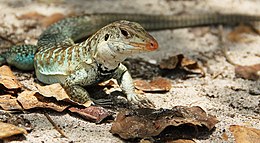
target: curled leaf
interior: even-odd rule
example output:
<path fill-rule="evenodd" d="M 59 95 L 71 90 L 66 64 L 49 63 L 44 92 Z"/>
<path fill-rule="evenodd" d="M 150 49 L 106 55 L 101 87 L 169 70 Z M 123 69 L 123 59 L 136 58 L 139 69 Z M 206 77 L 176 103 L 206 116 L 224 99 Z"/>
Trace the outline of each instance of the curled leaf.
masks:
<path fill-rule="evenodd" d="M 171 81 L 165 78 L 159 77 L 156 78 L 152 80 L 153 81 L 148 82 L 144 80 L 135 80 L 134 83 L 135 87 L 140 90 L 148 92 L 163 92 L 168 91 L 170 90 L 172 86 Z"/>
<path fill-rule="evenodd" d="M 235 67 L 235 71 L 236 77 L 238 77 L 251 80 L 256 80 L 260 79 L 260 64 L 254 64 L 256 65 L 246 66 L 239 66 L 239 65 Z"/>
<path fill-rule="evenodd" d="M 22 91 L 24 92 L 20 93 L 17 99 L 20 102 L 24 109 L 41 108 L 47 108 L 52 109 L 56 111 L 61 112 L 66 109 L 69 105 L 66 104 L 62 102 L 59 102 L 53 98 L 48 98 L 44 97 L 35 91 Z"/>
<path fill-rule="evenodd" d="M 204 77 L 205 73 L 203 69 L 198 63 L 198 62 L 185 57 L 181 54 L 178 55 L 172 56 L 166 59 L 162 60 L 160 64 L 160 68 L 163 70 L 170 70 L 181 69 L 187 72 L 186 74 L 197 74 Z"/>
<path fill-rule="evenodd" d="M 256 143 L 260 141 L 260 130 L 258 129 L 245 127 L 236 125 L 231 125 L 233 126 L 230 126 L 229 130 L 231 131 L 235 138 L 236 143 Z"/>
<path fill-rule="evenodd" d="M 0 107 L 1 107 L 5 110 L 23 110 L 23 109 L 19 104 L 17 101 L 16 97 L 12 96 L 8 94 L 4 95 L 0 95 Z"/>
<path fill-rule="evenodd" d="M 171 134 L 173 139 L 180 137 L 194 138 L 194 137 L 198 136 L 201 130 L 208 131 L 212 129 L 218 121 L 216 118 L 210 115 L 206 114 L 206 112 L 199 107 L 196 106 L 194 107 L 176 106 L 171 109 L 161 109 L 157 110 L 153 109 L 144 109 L 128 110 L 124 110 L 118 113 L 116 120 L 113 124 L 110 131 L 114 134 L 118 134 L 121 138 L 125 139 L 136 138 L 142 138 L 158 136 L 162 136 L 163 132 L 167 132 L 167 135 Z M 196 134 L 190 134 L 194 132 Z"/>
<path fill-rule="evenodd" d="M 236 27 L 233 31 L 228 34 L 227 39 L 232 42 L 243 43 L 248 43 L 253 41 L 253 40 L 248 38 L 243 35 L 246 34 L 256 34 L 256 33 L 253 29 L 252 27 L 244 25 L 238 25 L 240 26 Z"/>
<path fill-rule="evenodd" d="M 58 101 L 63 101 L 68 102 L 73 104 L 82 105 L 86 107 L 89 107 L 91 105 L 91 101 L 87 101 L 86 103 L 82 104 L 76 102 L 71 99 L 70 98 L 62 86 L 58 83 L 57 83 L 55 84 L 54 84 L 43 86 L 37 84 L 36 86 L 38 90 L 38 93 L 45 97 L 52 97 L 56 99 Z"/>
<path fill-rule="evenodd" d="M 96 123 L 99 123 L 109 116 L 113 115 L 112 114 L 112 112 L 110 112 L 102 107 L 92 106 L 87 107 L 82 109 L 74 107 L 69 108 L 70 111 L 73 112 L 80 114 L 82 117 L 88 120 L 92 121 Z"/>
<path fill-rule="evenodd" d="M 14 135 L 23 134 L 27 134 L 27 131 L 24 129 L 11 124 L 7 123 L 0 122 L 0 128 L 1 126 L 0 131 L 0 139 L 2 139 L 10 137 Z"/>
<path fill-rule="evenodd" d="M 10 68 L 9 67 L 4 65 L 5 66 L 1 66 L 0 69 L 0 85 L 4 87 L 6 89 L 4 90 L 9 90 L 13 91 L 20 90 L 22 86 L 15 76 L 14 75 Z"/>

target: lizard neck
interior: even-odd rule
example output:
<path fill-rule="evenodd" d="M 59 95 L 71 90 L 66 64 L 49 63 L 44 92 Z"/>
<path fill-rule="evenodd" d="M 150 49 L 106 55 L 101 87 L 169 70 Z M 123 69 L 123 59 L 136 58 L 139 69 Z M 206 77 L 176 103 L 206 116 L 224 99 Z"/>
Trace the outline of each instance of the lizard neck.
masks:
<path fill-rule="evenodd" d="M 128 56 L 128 55 L 117 53 L 115 52 L 117 51 L 114 51 L 110 50 L 110 49 L 108 45 L 103 45 L 105 46 L 99 47 L 98 48 L 94 57 L 96 61 L 100 66 L 103 70 L 107 70 L 107 71 L 116 69 L 121 62 L 125 60 Z"/>

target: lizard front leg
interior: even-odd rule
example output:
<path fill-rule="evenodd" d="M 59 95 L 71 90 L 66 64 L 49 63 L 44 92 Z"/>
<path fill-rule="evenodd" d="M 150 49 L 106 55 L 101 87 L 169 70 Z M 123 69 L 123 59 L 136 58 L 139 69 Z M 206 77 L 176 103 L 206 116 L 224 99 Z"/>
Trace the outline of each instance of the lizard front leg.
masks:
<path fill-rule="evenodd" d="M 79 103 L 87 105 L 90 105 L 96 103 L 100 105 L 107 106 L 111 106 L 112 104 L 112 100 L 110 99 L 102 99 L 94 100 L 90 98 L 89 93 L 82 87 L 95 84 L 97 80 L 97 71 L 89 65 L 85 65 L 83 64 L 80 69 L 75 70 L 75 72 L 73 73 L 64 80 L 66 81 L 62 84 L 65 90 L 72 100 Z"/>
<path fill-rule="evenodd" d="M 122 64 L 120 64 L 117 71 L 116 72 L 115 77 L 120 85 L 120 86 L 124 93 L 126 93 L 127 97 L 127 100 L 131 103 L 135 104 L 141 107 L 155 107 L 155 105 L 150 101 L 146 98 L 142 98 L 138 96 L 135 92 L 135 88 L 133 82 L 133 80 L 131 76 L 126 67 Z"/>
<path fill-rule="evenodd" d="M 84 86 L 90 85 L 92 84 L 94 79 L 91 79 L 96 76 L 91 75 L 95 73 L 93 70 L 87 70 L 83 68 L 82 68 L 78 70 L 77 70 L 66 78 L 64 83 L 62 85 L 67 93 L 73 101 L 83 104 L 85 104 L 89 105 L 93 104 L 93 101 L 90 99 L 89 94 L 83 87 Z"/>

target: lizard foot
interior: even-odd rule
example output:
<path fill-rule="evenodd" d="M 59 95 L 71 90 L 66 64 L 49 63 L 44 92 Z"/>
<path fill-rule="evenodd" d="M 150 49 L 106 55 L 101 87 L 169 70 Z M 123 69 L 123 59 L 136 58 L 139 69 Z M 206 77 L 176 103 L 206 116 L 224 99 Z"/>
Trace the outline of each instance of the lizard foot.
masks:
<path fill-rule="evenodd" d="M 145 97 L 139 97 L 139 96 L 135 94 L 133 95 L 127 95 L 127 98 L 129 102 L 139 106 L 141 108 L 155 108 L 155 107 L 154 103 L 150 101 L 150 100 Z"/>

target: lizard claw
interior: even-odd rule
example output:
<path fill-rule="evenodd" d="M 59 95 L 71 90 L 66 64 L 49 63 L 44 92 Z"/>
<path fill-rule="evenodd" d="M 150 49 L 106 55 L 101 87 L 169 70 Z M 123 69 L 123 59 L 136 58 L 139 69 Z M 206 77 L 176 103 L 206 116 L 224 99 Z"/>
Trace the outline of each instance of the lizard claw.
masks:
<path fill-rule="evenodd" d="M 133 95 L 127 95 L 127 98 L 129 102 L 139 106 L 141 108 L 155 108 L 155 107 L 154 103 L 150 101 L 150 100 L 145 97 L 139 97 L 139 96 L 135 94 Z"/>

